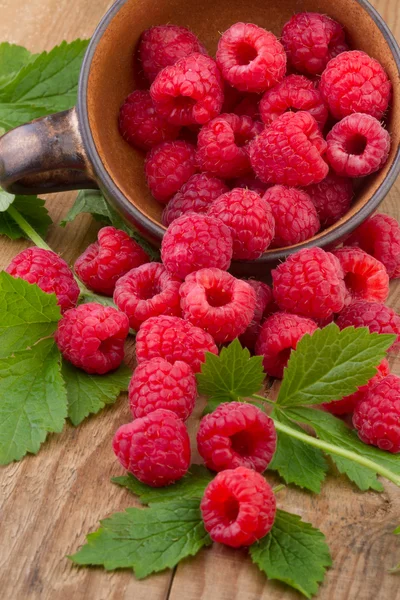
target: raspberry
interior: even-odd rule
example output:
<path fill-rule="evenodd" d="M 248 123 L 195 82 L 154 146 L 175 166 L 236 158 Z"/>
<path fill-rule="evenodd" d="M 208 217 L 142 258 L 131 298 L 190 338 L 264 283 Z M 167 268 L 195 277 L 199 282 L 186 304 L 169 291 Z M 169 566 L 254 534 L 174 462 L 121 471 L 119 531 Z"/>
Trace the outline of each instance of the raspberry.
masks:
<path fill-rule="evenodd" d="M 218 219 L 210 216 L 201 214 L 190 213 L 183 215 L 172 222 L 164 236 L 161 247 L 162 260 L 166 268 L 170 273 L 183 279 L 190 273 L 199 269 L 207 267 L 217 267 L 225 270 L 229 268 L 232 257 L 233 245 L 230 229 Z"/>
<path fill-rule="evenodd" d="M 144 251 L 127 233 L 110 226 L 101 229 L 98 233 L 98 241 L 90 245 L 76 261 L 74 267 L 78 276 L 87 287 L 95 292 L 109 296 L 113 295 L 115 285 L 118 279 L 132 269 L 146 263 L 150 260 L 148 255 Z"/>
<path fill-rule="evenodd" d="M 370 332 L 392 334 L 398 335 L 396 343 L 400 341 L 400 316 L 391 308 L 381 303 L 364 301 L 360 300 L 352 303 L 341 312 L 337 320 L 337 325 L 342 329 L 349 326 L 360 327 L 368 327 Z"/>
<path fill-rule="evenodd" d="M 177 63 L 162 70 L 157 76 L 150 89 L 151 96 L 157 112 L 171 123 L 179 126 L 195 124 L 204 124 L 218 115 L 221 111 L 224 99 L 222 78 L 214 60 L 201 54 L 193 54 L 189 57 L 180 59 Z"/>
<path fill-rule="evenodd" d="M 264 123 L 268 125 L 278 117 L 284 113 L 291 110 L 299 110 L 308 112 L 314 117 L 321 129 L 326 123 L 328 116 L 328 110 L 319 90 L 317 89 L 312 81 L 301 75 L 292 74 L 286 77 L 279 83 L 272 88 L 266 91 L 261 100 L 259 106 L 260 114 Z"/>
<path fill-rule="evenodd" d="M 183 141 L 173 141 L 171 142 L 165 142 L 151 149 L 146 157 L 145 166 L 145 172 L 147 183 L 154 198 L 160 202 L 166 204 L 171 197 L 181 188 L 196 171 L 196 160 L 195 147 L 190 143 Z"/>
<path fill-rule="evenodd" d="M 143 322 L 152 317 L 162 315 L 181 316 L 179 291 L 181 280 L 170 275 L 161 263 L 152 262 L 131 270 L 117 282 L 114 294 L 114 301 L 118 308 L 128 316 L 130 327 L 137 331 Z"/>
<path fill-rule="evenodd" d="M 252 93 L 247 93 L 234 105 L 231 112 L 239 116 L 246 116 L 256 121 L 260 121 L 260 113 L 259 109 L 260 95 Z"/>
<path fill-rule="evenodd" d="M 308 186 L 305 190 L 310 197 L 317 211 L 322 227 L 328 227 L 332 225 L 345 215 L 350 208 L 354 193 L 351 179 L 338 176 L 334 172 L 330 172 L 325 179 L 319 183 Z"/>
<path fill-rule="evenodd" d="M 32 284 L 36 284 L 45 292 L 50 294 L 54 293 L 57 298 L 57 303 L 63 312 L 75 306 L 77 302 L 80 293 L 79 288 L 66 262 L 54 252 L 36 247 L 32 247 L 24 250 L 15 256 L 6 269 L 6 272 L 15 278 L 20 278 Z"/>
<path fill-rule="evenodd" d="M 289 256 L 285 262 L 281 264 L 272 272 L 274 296 L 279 306 L 283 310 L 315 319 L 325 319 L 343 309 L 346 296 L 346 290 L 343 273 L 339 261 L 334 255 L 319 248 L 315 247 L 301 250 Z"/>
<path fill-rule="evenodd" d="M 279 378 L 283 378 L 283 372 L 289 359 L 291 351 L 296 348 L 297 344 L 305 334 L 311 334 L 317 329 L 317 325 L 313 320 L 293 314 L 281 312 L 276 312 L 266 319 L 262 327 L 256 343 L 255 350 L 256 354 L 263 356 L 263 363 L 264 369 L 268 375 Z"/>
<path fill-rule="evenodd" d="M 137 366 L 129 385 L 129 394 L 130 408 L 134 418 L 141 418 L 158 409 L 167 409 L 176 414 L 180 419 L 185 420 L 189 417 L 193 410 L 196 398 L 196 380 L 194 374 L 189 365 L 181 361 L 177 361 L 171 364 L 162 358 L 153 358 L 152 360 L 143 362 Z"/>
<path fill-rule="evenodd" d="M 333 127 L 327 136 L 327 149 L 326 156 L 329 163 L 337 174 L 349 177 L 360 177 L 368 175 L 380 169 L 386 162 L 391 144 L 390 135 L 374 117 L 359 113 L 355 113 L 343 119 Z"/>
<path fill-rule="evenodd" d="M 265 192 L 268 189 L 269 185 L 262 182 L 253 175 L 250 174 L 231 180 L 230 183 L 232 189 L 237 188 L 242 188 L 250 190 L 255 192 L 262 196 Z"/>
<path fill-rule="evenodd" d="M 174 64 L 180 59 L 195 53 L 207 54 L 206 50 L 197 38 L 191 31 L 184 27 L 173 25 L 162 25 L 149 28 L 142 33 L 139 45 L 139 55 L 143 70 L 148 80 L 152 83 L 160 71 L 166 67 Z"/>
<path fill-rule="evenodd" d="M 168 410 L 159 409 L 143 417 L 136 419 L 132 422 L 121 426 L 115 433 L 113 441 L 113 450 L 123 467 L 133 474 L 141 482 L 154 487 L 161 487 L 172 483 L 182 478 L 187 472 L 190 465 L 190 440 L 184 423 L 172 412 Z"/>
<path fill-rule="evenodd" d="M 306 192 L 294 188 L 277 185 L 268 189 L 264 195 L 262 200 L 266 201 L 271 208 L 273 216 L 275 220 L 275 236 L 272 243 L 272 247 L 283 247 L 297 244 L 314 236 L 320 230 L 320 224 L 316 209 L 310 198 Z"/>
<path fill-rule="evenodd" d="M 287 54 L 289 63 L 298 71 L 315 75 L 322 74 L 329 60 L 348 49 L 343 29 L 339 23 L 328 17 L 319 13 L 305 12 L 294 15 L 284 26 L 282 32 L 282 42 Z"/>
<path fill-rule="evenodd" d="M 248 143 L 258 135 L 263 129 L 263 125 L 245 116 L 240 117 L 234 114 L 222 114 L 203 127 L 198 135 L 198 144 L 197 159 L 201 169 L 223 178 L 230 178 L 248 173 L 251 169 L 247 148 Z"/>
<path fill-rule="evenodd" d="M 260 257 L 270 244 L 275 234 L 275 222 L 270 206 L 264 202 L 256 192 L 241 188 L 236 188 L 220 197 L 212 203 L 208 211 L 208 215 L 219 219 L 229 227 L 232 235 L 233 243 L 233 259 L 246 259 L 251 260 Z"/>
<path fill-rule="evenodd" d="M 373 302 L 383 302 L 387 299 L 389 292 L 389 278 L 386 270 L 383 264 L 359 248 L 349 247 L 344 247 L 332 252 L 339 261 L 345 275 L 344 279 L 347 290 L 347 303 L 353 300 L 365 300 Z"/>
<path fill-rule="evenodd" d="M 329 62 L 321 77 L 319 89 L 326 102 L 333 117 L 339 120 L 353 113 L 365 113 L 380 120 L 387 109 L 391 95 L 391 84 L 385 71 L 378 61 L 370 57 L 362 51 L 355 50 L 344 52 Z"/>
<path fill-rule="evenodd" d="M 393 453 L 400 453 L 400 378 L 391 374 L 386 377 L 366 393 L 356 407 L 354 411 L 353 420 L 353 424 L 357 431 L 359 438 L 367 444 L 373 445 L 383 450 Z"/>
<path fill-rule="evenodd" d="M 129 332 L 129 324 L 127 316 L 115 308 L 94 303 L 86 303 L 67 311 L 59 322 L 55 336 L 55 340 L 64 358 L 80 369 L 92 374 L 104 374 L 119 367 L 124 357 L 124 344 Z"/>
<path fill-rule="evenodd" d="M 230 190 L 225 183 L 219 179 L 204 173 L 193 175 L 182 187 L 169 202 L 163 212 L 162 219 L 163 224 L 168 227 L 175 219 L 188 212 L 205 213 L 212 202 L 221 195 Z"/>
<path fill-rule="evenodd" d="M 254 313 L 251 321 L 245 332 L 240 337 L 240 341 L 241 345 L 251 350 L 253 350 L 261 328 L 261 324 L 264 318 L 272 312 L 275 309 L 272 289 L 266 284 L 260 281 L 250 279 L 246 281 L 254 290 L 256 294 L 256 301 Z"/>
<path fill-rule="evenodd" d="M 249 546 L 266 535 L 271 529 L 275 520 L 276 508 L 276 501 L 272 489 L 262 475 L 250 469 L 242 467 L 235 469 L 219 472 L 206 488 L 200 506 L 205 528 L 209 533 L 212 540 L 236 548 L 243 546 Z"/>
<path fill-rule="evenodd" d="M 136 338 L 136 355 L 138 363 L 158 357 L 163 358 L 172 364 L 177 361 L 182 361 L 187 363 L 195 373 L 199 372 L 205 359 L 205 351 L 218 355 L 218 350 L 213 339 L 209 334 L 179 317 L 161 316 L 148 319 L 141 327 Z"/>
<path fill-rule="evenodd" d="M 210 334 L 218 344 L 231 341 L 245 331 L 250 323 L 255 309 L 256 294 L 252 287 L 242 280 L 235 278 L 227 272 L 214 268 L 200 270 L 190 274 L 186 278 L 180 289 L 182 314 L 184 318 Z"/>
<path fill-rule="evenodd" d="M 239 22 L 233 25 L 223 33 L 219 41 L 216 56 L 216 60 L 224 78 L 229 84 L 241 91 L 261 93 L 279 81 L 284 77 L 286 68 L 286 57 L 283 47 L 276 37 L 270 32 L 253 24 Z"/>
<path fill-rule="evenodd" d="M 249 154 L 252 167 L 259 179 L 266 183 L 279 184 L 291 186 L 303 186 L 319 182 L 327 176 L 328 167 L 321 155 L 325 152 L 327 145 L 321 134 L 317 122 L 308 112 L 301 111 L 296 113 L 290 112 L 285 113 L 276 119 L 257 137 L 249 145 Z"/>
<path fill-rule="evenodd" d="M 384 264 L 390 278 L 400 278 L 400 226 L 397 220 L 390 216 L 385 214 L 377 214 L 364 221 L 353 233 L 346 241 L 347 245 L 358 246 Z"/>

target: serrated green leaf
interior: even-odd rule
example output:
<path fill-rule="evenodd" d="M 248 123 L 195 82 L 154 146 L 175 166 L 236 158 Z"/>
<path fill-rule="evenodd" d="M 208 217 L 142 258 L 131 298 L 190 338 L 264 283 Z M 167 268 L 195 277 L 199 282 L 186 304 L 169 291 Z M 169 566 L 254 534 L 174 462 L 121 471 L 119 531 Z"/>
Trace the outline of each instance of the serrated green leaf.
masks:
<path fill-rule="evenodd" d="M 52 222 L 45 205 L 45 201 L 35 196 L 16 196 L 12 205 L 35 230 L 40 236 L 45 237 L 47 233 L 48 229 Z M 23 232 L 11 216 L 7 212 L 0 212 L 0 235 L 6 235 L 12 239 L 24 238 L 29 239 L 27 235 Z"/>
<path fill-rule="evenodd" d="M 4 87 L 8 83 L 15 77 L 22 67 L 26 65 L 32 58 L 32 54 L 24 47 L 6 42 L 2 42 L 0 45 L 0 87 Z"/>
<path fill-rule="evenodd" d="M 10 194 L 1 188 L 0 189 L 0 213 L 6 211 L 8 208 L 13 202 L 15 198 L 14 194 Z"/>
<path fill-rule="evenodd" d="M 79 298 L 79 304 L 83 304 L 91 302 L 95 302 L 103 305 L 104 306 L 108 306 L 116 308 L 116 306 L 112 298 L 96 294 L 89 291 L 82 292 Z"/>

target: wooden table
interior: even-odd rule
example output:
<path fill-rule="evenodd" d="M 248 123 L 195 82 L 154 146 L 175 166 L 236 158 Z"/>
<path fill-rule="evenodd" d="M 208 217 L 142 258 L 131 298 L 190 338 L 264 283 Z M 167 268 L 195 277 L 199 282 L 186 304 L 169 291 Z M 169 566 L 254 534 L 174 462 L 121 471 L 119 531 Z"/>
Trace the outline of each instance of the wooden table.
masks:
<path fill-rule="evenodd" d="M 75 551 L 84 541 L 86 533 L 97 528 L 100 519 L 134 504 L 133 495 L 109 483 L 110 477 L 121 474 L 121 469 L 111 452 L 111 437 L 118 426 L 130 418 L 124 394 L 115 406 L 107 408 L 99 415 L 88 419 L 78 428 L 67 425 L 61 435 L 50 435 L 37 456 L 30 456 L 1 470 L 0 523 L 0 597 L 6 600 L 110 600 L 114 599 L 151 600 L 298 600 L 301 595 L 278 583 L 269 581 L 252 565 L 245 552 L 236 551 L 217 545 L 184 562 L 174 571 L 167 571 L 138 582 L 129 570 L 108 573 L 99 568 L 80 569 L 73 566 L 64 556 Z M 387 568 L 400 561 L 400 540 L 391 533 L 400 523 L 400 493 L 394 485 L 385 482 L 385 493 L 361 493 L 344 478 L 332 473 L 319 496 L 290 487 L 279 493 L 279 505 L 311 522 L 325 533 L 333 555 L 334 565 L 327 575 L 318 597 L 322 600 L 394 600 L 400 597 L 399 576 L 387 574 Z M 25 45 L 33 52 L 49 49 L 63 39 L 72 40 L 78 36 L 88 38 L 111 2 L 104 0 L 3 0 L 1 4 L 0 39 Z M 71 263 L 94 238 L 97 227 L 86 214 L 62 230 L 56 225 L 66 213 L 75 196 L 74 192 L 48 197 L 47 205 L 54 223 L 48 237 L 49 244 Z M 372 0 L 396 35 L 400 36 L 398 0 Z M 0 238 L 0 268 L 4 268 L 15 254 L 27 246 L 26 242 L 13 242 Z M 399 181 L 381 207 L 384 212 L 400 218 Z M 400 308 L 400 281 L 391 285 L 390 306 Z M 400 375 L 400 359 L 391 359 L 393 371 Z"/>

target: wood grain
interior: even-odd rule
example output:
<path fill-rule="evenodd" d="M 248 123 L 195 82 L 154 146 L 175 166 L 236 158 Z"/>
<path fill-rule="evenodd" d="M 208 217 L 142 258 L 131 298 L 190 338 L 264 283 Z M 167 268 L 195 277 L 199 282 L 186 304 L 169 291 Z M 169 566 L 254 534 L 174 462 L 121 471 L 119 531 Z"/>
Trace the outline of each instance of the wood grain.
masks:
<path fill-rule="evenodd" d="M 179 565 L 175 572 L 167 571 L 139 583 L 128 570 L 108 574 L 101 569 L 78 569 L 64 557 L 73 552 L 84 542 L 85 534 L 95 529 L 100 519 L 136 503 L 129 493 L 109 483 L 109 477 L 122 473 L 112 454 L 110 441 L 116 428 L 130 418 L 124 394 L 115 406 L 107 408 L 98 416 L 88 419 L 78 428 L 67 425 L 61 435 L 51 435 L 37 456 L 30 456 L 1 470 L 0 526 L 0 595 L 6 600 L 112 600 L 116 599 L 153 600 L 296 600 L 300 595 L 277 582 L 268 582 L 250 562 L 245 552 L 233 551 L 218 545 Z M 287 510 L 295 512 L 322 529 L 332 550 L 334 564 L 318 594 L 320 600 L 400 600 L 399 577 L 387 573 L 387 569 L 400 560 L 400 543 L 391 533 L 400 523 L 400 494 L 393 484 L 385 483 L 385 492 L 361 494 L 333 469 L 320 497 L 289 487 L 279 493 L 278 504 Z M 105 0 L 3 0 L 1 4 L 0 39 L 25 45 L 34 52 L 49 48 L 63 40 L 90 36 L 102 15 L 111 3 Z M 97 227 L 88 216 L 81 216 L 64 230 L 56 225 L 66 213 L 76 194 L 59 194 L 46 199 L 54 224 L 47 240 L 68 261 L 73 261 L 94 237 Z M 376 0 L 372 3 L 384 17 L 396 35 L 400 36 L 398 0 Z M 8 241 L 0 239 L 0 268 L 5 267 L 13 256 L 28 244 Z M 400 218 L 400 182 L 397 182 L 382 206 L 383 211 Z M 400 309 L 400 283 L 392 283 L 389 304 Z M 400 375 L 400 360 L 392 357 L 392 370 Z M 189 425 L 193 434 L 196 422 L 196 415 Z"/>

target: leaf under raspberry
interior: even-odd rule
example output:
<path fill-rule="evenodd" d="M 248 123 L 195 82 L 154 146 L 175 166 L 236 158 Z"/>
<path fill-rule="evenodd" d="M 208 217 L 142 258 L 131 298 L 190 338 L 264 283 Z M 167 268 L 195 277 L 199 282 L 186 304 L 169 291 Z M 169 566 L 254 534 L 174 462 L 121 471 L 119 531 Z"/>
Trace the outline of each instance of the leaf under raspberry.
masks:
<path fill-rule="evenodd" d="M 45 201 L 35 196 L 15 196 L 12 205 L 35 230 L 40 236 L 45 237 L 49 227 L 53 223 L 45 206 Z M 29 239 L 25 232 L 20 228 L 8 212 L 0 212 L 0 235 L 5 235 L 11 239 L 17 239 L 24 238 Z"/>

